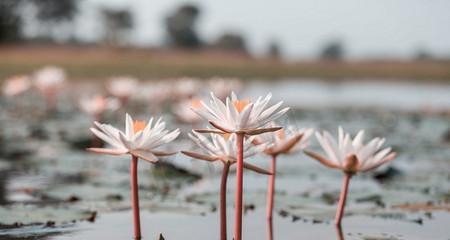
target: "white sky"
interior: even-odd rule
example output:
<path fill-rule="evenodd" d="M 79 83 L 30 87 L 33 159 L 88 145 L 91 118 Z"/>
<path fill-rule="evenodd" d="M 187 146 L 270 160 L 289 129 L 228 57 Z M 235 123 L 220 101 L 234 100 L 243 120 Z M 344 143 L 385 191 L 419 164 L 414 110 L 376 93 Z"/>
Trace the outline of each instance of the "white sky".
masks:
<path fill-rule="evenodd" d="M 321 46 L 330 39 L 340 39 L 344 41 L 348 55 L 352 58 L 387 56 L 402 58 L 410 57 L 419 48 L 423 48 L 438 56 L 450 56 L 450 0 L 343 0 L 339 1 L 327 0 L 201 0 L 188 2 L 196 4 L 202 9 L 202 14 L 199 20 L 199 30 L 201 37 L 207 40 L 212 40 L 225 30 L 230 30 L 244 33 L 249 46 L 254 53 L 263 53 L 271 39 L 276 39 L 282 46 L 284 55 L 290 58 L 308 58 L 317 56 Z M 163 24 L 164 18 L 178 6 L 187 1 L 170 0 L 85 0 L 82 7 L 83 14 L 78 23 L 78 35 L 85 39 L 96 39 L 99 35 L 100 23 L 96 22 L 95 17 L 97 7 L 102 5 L 113 6 L 128 6 L 135 15 L 136 28 L 132 34 L 134 43 L 145 46 L 157 46 L 163 42 L 165 34 Z"/>

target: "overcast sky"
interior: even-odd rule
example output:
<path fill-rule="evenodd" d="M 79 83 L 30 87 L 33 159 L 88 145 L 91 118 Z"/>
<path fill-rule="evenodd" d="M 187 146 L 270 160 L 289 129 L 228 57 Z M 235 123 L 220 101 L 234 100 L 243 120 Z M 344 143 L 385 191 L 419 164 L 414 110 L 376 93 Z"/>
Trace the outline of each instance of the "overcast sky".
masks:
<path fill-rule="evenodd" d="M 207 40 L 214 40 L 224 29 L 244 33 L 249 46 L 254 53 L 263 53 L 271 39 L 276 39 L 282 46 L 284 55 L 290 58 L 304 58 L 315 57 L 323 44 L 331 39 L 339 39 L 344 42 L 349 57 L 354 58 L 385 56 L 404 58 L 412 56 L 416 49 L 423 48 L 438 56 L 450 56 L 450 0 L 343 0 L 339 1 L 325 0 L 225 0 L 199 0 L 187 2 L 196 4 L 201 8 L 202 12 L 198 27 L 201 37 Z M 160 45 L 164 39 L 163 19 L 178 6 L 187 1 L 171 0 L 85 0 L 82 7 L 83 14 L 78 23 L 78 35 L 86 39 L 93 39 L 99 36 L 100 25 L 95 20 L 96 7 L 103 5 L 109 6 L 128 7 L 135 15 L 136 28 L 132 34 L 134 43 L 146 46 Z"/>

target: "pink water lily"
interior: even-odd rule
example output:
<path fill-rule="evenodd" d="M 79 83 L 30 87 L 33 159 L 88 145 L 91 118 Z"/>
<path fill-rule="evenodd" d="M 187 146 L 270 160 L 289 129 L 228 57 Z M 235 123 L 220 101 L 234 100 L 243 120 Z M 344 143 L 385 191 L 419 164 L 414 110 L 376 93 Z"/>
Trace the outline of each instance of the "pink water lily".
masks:
<path fill-rule="evenodd" d="M 114 110 L 119 109 L 120 105 L 119 101 L 115 98 L 111 97 L 106 97 L 102 95 L 96 95 L 92 96 L 86 96 L 79 99 L 78 105 L 80 109 L 84 112 L 88 114 L 92 117 L 94 121 L 100 121 L 103 113 L 108 110 Z M 91 147 L 98 147 L 102 145 L 100 139 L 94 135 L 92 139 Z"/>
<path fill-rule="evenodd" d="M 237 152 L 236 144 L 237 134 L 226 134 L 222 135 L 216 134 L 209 134 L 209 138 L 203 135 L 196 132 L 197 131 L 193 131 L 189 135 L 192 141 L 196 143 L 205 153 L 200 153 L 188 151 L 181 151 L 186 155 L 198 159 L 212 162 L 219 161 L 231 165 L 237 162 L 236 156 Z M 255 146 L 252 142 L 254 139 L 254 137 L 250 137 L 244 141 L 243 148 L 243 153 L 244 159 L 255 155 L 263 151 L 265 147 L 265 144 Z M 270 172 L 253 165 L 249 163 L 244 163 L 244 168 L 260 173 L 266 174 L 270 174 Z"/>
<path fill-rule="evenodd" d="M 268 106 L 272 95 L 268 93 L 265 98 L 259 97 L 253 102 L 246 99 L 240 100 L 232 91 L 231 97 L 227 97 L 225 103 L 219 99 L 211 92 L 211 99 L 208 104 L 201 102 L 203 108 L 199 109 L 192 109 L 209 122 L 215 129 L 202 129 L 196 130 L 197 132 L 222 134 L 227 133 L 236 133 L 237 143 L 236 161 L 237 160 L 235 210 L 235 232 L 234 236 L 235 240 L 242 240 L 242 218 L 243 196 L 244 141 L 245 135 L 258 135 L 267 132 L 278 131 L 282 127 L 266 127 L 268 123 L 275 120 L 280 117 L 290 109 L 288 108 L 279 109 L 283 102 L 281 101 L 271 106 Z"/>
<path fill-rule="evenodd" d="M 131 96 L 135 95 L 139 86 L 139 81 L 136 79 L 132 77 L 124 76 L 120 76 L 118 77 L 114 77 L 109 80 L 106 86 L 106 87 L 108 91 L 111 95 L 116 97 L 121 101 L 122 105 L 125 105 Z"/>
<path fill-rule="evenodd" d="M 170 132 L 165 129 L 165 122 L 160 118 L 155 122 L 153 117 L 146 123 L 142 121 L 133 121 L 130 115 L 126 114 L 126 122 L 125 133 L 108 124 L 101 124 L 97 122 L 94 122 L 97 128 L 91 128 L 91 131 L 98 137 L 113 147 L 111 148 L 89 148 L 88 150 L 93 152 L 114 155 L 130 154 L 149 162 L 156 163 L 159 156 L 165 156 L 175 154 L 170 152 L 165 152 L 158 149 L 161 146 L 174 140 L 180 133 L 179 128 Z"/>
<path fill-rule="evenodd" d="M 32 79 L 33 83 L 36 87 L 44 95 L 48 109 L 52 109 L 56 108 L 57 100 L 57 96 L 58 92 L 62 89 L 66 81 L 66 72 L 61 68 L 53 66 L 47 66 L 35 72 Z"/>
<path fill-rule="evenodd" d="M 390 147 L 382 149 L 381 148 L 385 141 L 385 138 L 374 138 L 366 144 L 363 143 L 364 139 L 364 130 L 360 130 L 352 140 L 349 133 L 345 133 L 343 129 L 339 126 L 338 133 L 338 141 L 336 142 L 329 132 L 325 131 L 321 134 L 316 131 L 316 138 L 326 154 L 326 157 L 311 151 L 305 151 L 306 154 L 328 167 L 342 170 L 345 174 L 344 181 L 342 187 L 336 218 L 336 225 L 340 225 L 344 211 L 350 178 L 355 174 L 359 172 L 367 172 L 393 160 L 396 156 L 396 154 Z"/>
<path fill-rule="evenodd" d="M 238 91 L 239 92 L 242 88 L 242 81 L 237 78 L 228 78 L 218 77 L 214 77 L 210 79 L 209 79 L 208 83 L 209 87 L 210 90 L 215 93 L 218 98 L 222 100 L 224 99 L 234 91 Z"/>
<path fill-rule="evenodd" d="M 7 96 L 15 96 L 20 94 L 28 90 L 31 86 L 31 82 L 29 77 L 25 75 L 19 75 L 8 79 L 3 83 L 2 90 L 3 94 Z"/>
<path fill-rule="evenodd" d="M 157 163 L 158 157 L 171 155 L 176 153 L 162 151 L 157 148 L 172 141 L 179 135 L 179 128 L 170 132 L 165 129 L 165 124 L 160 117 L 155 123 L 153 117 L 146 123 L 142 121 L 133 121 L 130 115 L 126 114 L 126 121 L 125 132 L 119 130 L 108 124 L 101 124 L 95 121 L 96 128 L 91 128 L 91 131 L 98 137 L 110 145 L 112 148 L 88 148 L 89 151 L 102 154 L 117 155 L 130 154 L 132 157 L 130 168 L 132 196 L 131 196 L 134 221 L 134 233 L 135 239 L 141 239 L 141 233 L 139 211 L 139 201 L 138 190 L 137 169 L 138 159 L 140 158 L 151 163 Z"/>
<path fill-rule="evenodd" d="M 192 99 L 187 99 L 183 100 L 176 104 L 173 108 L 173 112 L 179 121 L 185 123 L 195 124 L 201 121 L 202 119 L 199 115 L 192 111 L 191 108 L 197 109 L 201 108 L 201 106 L 200 99 L 199 99 L 195 97 L 190 98 Z"/>
<path fill-rule="evenodd" d="M 238 99 L 238 98 L 233 91 L 231 97 L 227 97 L 225 103 L 218 99 L 212 92 L 210 101 L 208 105 L 203 101 L 201 101 L 203 108 L 199 109 L 191 109 L 210 122 L 210 124 L 220 131 L 227 133 L 240 133 L 250 135 L 257 135 L 266 132 L 276 131 L 282 128 L 279 127 L 265 127 L 268 123 L 280 117 L 290 109 L 287 107 L 280 110 L 279 109 L 284 102 L 281 101 L 269 107 L 268 105 L 272 96 L 269 92 L 265 98 L 260 97 L 254 102 L 247 99 Z M 206 132 L 209 130 L 203 130 Z M 210 132 L 214 132 L 211 129 Z"/>
<path fill-rule="evenodd" d="M 213 162 L 219 161 L 223 163 L 223 168 L 221 181 L 220 194 L 220 240 L 227 240 L 226 207 L 226 188 L 229 169 L 231 165 L 237 162 L 236 156 L 237 154 L 236 142 L 237 138 L 236 134 L 210 134 L 209 138 L 194 131 L 189 136 L 203 151 L 205 153 L 200 153 L 188 151 L 182 151 L 182 153 L 193 158 L 206 161 Z M 243 153 L 244 159 L 256 154 L 262 152 L 265 146 L 264 144 L 256 146 L 252 144 L 254 137 L 245 140 L 243 148 Z M 266 170 L 249 163 L 245 162 L 243 163 L 244 168 L 263 174 L 272 174 Z"/>
<path fill-rule="evenodd" d="M 118 100 L 114 98 L 110 97 L 109 98 L 102 95 L 96 95 L 88 97 L 83 97 L 79 99 L 79 108 L 83 111 L 92 116 L 96 121 L 100 120 L 100 115 L 106 111 L 109 110 L 115 110 L 119 108 L 120 104 Z"/>
<path fill-rule="evenodd" d="M 299 150 L 306 148 L 309 142 L 309 138 L 313 135 L 315 129 L 309 128 L 296 129 L 292 126 L 273 132 L 270 132 L 259 135 L 255 138 L 255 144 L 264 143 L 268 144 L 264 151 L 268 155 L 291 154 Z M 271 124 L 274 126 L 276 124 Z"/>

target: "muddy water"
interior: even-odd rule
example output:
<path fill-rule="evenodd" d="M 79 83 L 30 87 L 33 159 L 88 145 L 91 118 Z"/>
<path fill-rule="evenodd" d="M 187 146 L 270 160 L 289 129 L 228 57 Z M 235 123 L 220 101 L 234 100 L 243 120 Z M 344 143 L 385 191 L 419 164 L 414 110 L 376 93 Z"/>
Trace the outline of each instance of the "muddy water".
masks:
<path fill-rule="evenodd" d="M 449 115 L 436 114 L 434 110 L 441 112 L 450 108 L 449 86 L 358 83 L 334 84 L 286 81 L 275 85 L 267 83 L 251 84 L 246 89 L 245 94 L 254 95 L 271 90 L 276 98 L 284 98 L 293 109 L 283 121 L 298 127 L 312 127 L 334 131 L 339 124 L 352 133 L 364 127 L 370 137 L 382 136 L 387 138 L 387 144 L 399 152 L 399 157 L 391 164 L 371 173 L 359 175 L 352 179 L 342 234 L 334 228 L 332 222 L 342 177 L 341 173 L 327 169 L 300 153 L 290 156 L 282 156 L 278 161 L 278 171 L 275 213 L 273 225 L 274 239 L 450 239 L 450 232 L 445 228 L 450 222 L 450 162 Z M 132 226 L 129 199 L 128 158 L 92 155 L 85 152 L 83 148 L 90 144 L 90 118 L 78 112 L 68 101 L 58 113 L 44 114 L 41 105 L 34 106 L 34 96 L 22 100 L 21 110 L 17 108 L 17 102 L 3 101 L 0 116 L 0 239 L 131 239 Z M 202 163 L 178 155 L 162 160 L 175 165 L 156 168 L 144 162 L 140 163 L 139 175 L 144 239 L 156 239 L 160 232 L 168 239 L 218 239 L 217 195 L 220 178 L 220 166 Z M 245 202 L 248 208 L 244 221 L 245 239 L 266 239 L 268 228 L 264 214 L 267 177 L 246 172 L 245 179 Z M 228 185 L 228 205 L 229 237 L 232 233 L 234 175 L 232 171 Z M 192 148 L 185 134 L 176 143 L 178 150 Z M 268 157 L 258 156 L 250 160 L 259 166 L 268 167 Z M 121 127 L 121 113 L 111 113 L 106 117 Z M 146 110 L 137 106 L 131 106 L 129 111 L 145 115 Z M 177 124 L 169 113 L 164 115 L 170 126 Z M 191 125 L 181 125 L 184 132 L 191 130 Z M 313 140 L 310 148 L 318 149 L 317 142 Z"/>

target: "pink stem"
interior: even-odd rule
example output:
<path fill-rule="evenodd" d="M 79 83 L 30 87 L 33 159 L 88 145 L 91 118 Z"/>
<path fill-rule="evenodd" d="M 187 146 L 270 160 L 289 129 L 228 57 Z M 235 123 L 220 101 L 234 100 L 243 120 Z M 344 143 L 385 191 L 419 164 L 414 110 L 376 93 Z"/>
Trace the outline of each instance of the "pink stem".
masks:
<path fill-rule="evenodd" d="M 130 167 L 131 183 L 131 188 L 132 194 L 131 192 L 132 209 L 133 213 L 134 233 L 134 239 L 136 240 L 140 240 L 141 238 L 140 219 L 140 215 L 138 189 L 138 182 L 137 173 L 138 163 L 138 159 L 136 156 L 132 156 L 132 159 Z"/>
<path fill-rule="evenodd" d="M 269 176 L 268 188 L 267 199 L 267 212 L 266 217 L 267 215 L 267 220 L 271 221 L 272 219 L 273 210 L 274 202 L 275 182 L 276 174 L 276 155 L 272 155 L 271 164 L 271 169 L 272 175 Z"/>
<path fill-rule="evenodd" d="M 341 226 L 341 222 L 343 215 L 346 202 L 346 198 L 347 196 L 350 178 L 352 177 L 352 174 L 348 173 L 345 173 L 341 191 L 340 196 L 339 204 L 338 207 L 335 219 L 335 222 L 337 226 Z"/>
<path fill-rule="evenodd" d="M 272 219 L 268 220 L 267 219 L 268 229 L 268 240 L 273 240 L 273 223 Z"/>
<path fill-rule="evenodd" d="M 224 164 L 221 181 L 220 196 L 220 239 L 223 240 L 227 240 L 227 226 L 226 207 L 226 201 L 227 181 L 230 165 L 229 161 L 224 163 Z"/>
<path fill-rule="evenodd" d="M 243 197 L 243 148 L 244 134 L 240 133 L 237 133 L 237 159 L 236 182 L 235 205 L 235 233 L 234 240 L 242 240 L 242 219 Z"/>
<path fill-rule="evenodd" d="M 46 106 L 48 110 L 56 110 L 57 104 L 57 95 L 56 90 L 50 90 L 44 93 L 47 106 Z"/>

